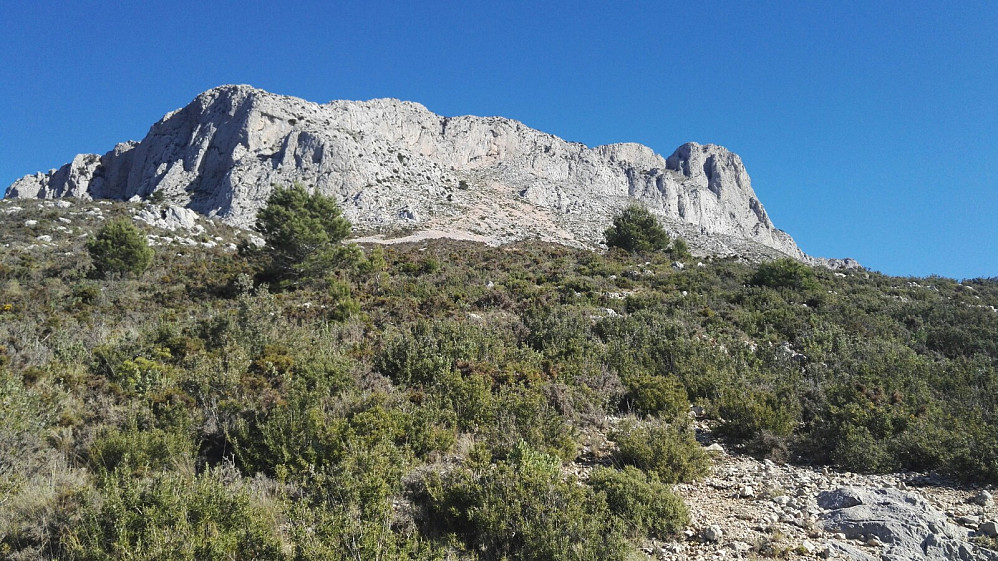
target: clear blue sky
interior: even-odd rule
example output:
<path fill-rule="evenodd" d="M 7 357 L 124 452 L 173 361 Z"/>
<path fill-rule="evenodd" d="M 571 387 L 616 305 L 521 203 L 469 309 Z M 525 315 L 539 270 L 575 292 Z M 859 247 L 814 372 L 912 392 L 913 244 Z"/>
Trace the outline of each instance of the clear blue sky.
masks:
<path fill-rule="evenodd" d="M 61 2 L 0 0 L 0 190 L 22 175 L 59 166 L 81 152 L 105 153 L 118 141 L 141 138 L 163 114 L 188 103 L 199 92 L 224 83 L 242 83 L 315 101 L 395 97 L 420 102 L 442 115 L 503 115 L 569 140 L 594 145 L 626 141 L 641 142 L 666 155 L 686 141 L 722 144 L 742 156 L 757 192 L 777 226 L 789 232 L 808 254 L 855 258 L 872 269 L 898 275 L 998 276 L 998 1 L 714 2 L 382 2 Z"/>

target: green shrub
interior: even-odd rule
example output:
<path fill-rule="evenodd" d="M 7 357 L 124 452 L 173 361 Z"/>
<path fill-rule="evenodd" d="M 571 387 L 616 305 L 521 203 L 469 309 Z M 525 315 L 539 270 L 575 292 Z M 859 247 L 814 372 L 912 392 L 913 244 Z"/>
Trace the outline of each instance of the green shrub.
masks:
<path fill-rule="evenodd" d="M 151 474 L 194 463 L 194 446 L 190 436 L 167 432 L 160 429 L 142 430 L 133 427 L 125 430 L 109 430 L 97 437 L 87 450 L 87 464 L 96 474 L 106 476 L 117 471 L 130 474 Z"/>
<path fill-rule="evenodd" d="M 625 404 L 635 412 L 641 415 L 657 415 L 670 420 L 689 411 L 689 403 L 685 387 L 674 377 L 637 373 L 626 376 L 623 381 L 628 393 L 624 397 Z"/>
<path fill-rule="evenodd" d="M 674 483 L 694 480 L 705 475 L 710 470 L 710 460 L 689 429 L 660 421 L 642 422 L 627 421 L 609 434 L 611 440 L 616 442 L 618 449 L 614 457 L 617 464 L 624 466 L 629 465 L 656 475 L 664 483 Z"/>
<path fill-rule="evenodd" d="M 224 475 L 216 469 L 192 477 L 167 472 L 148 479 L 132 479 L 111 475 L 103 482 L 100 500 L 85 506 L 79 525 L 66 529 L 67 534 L 62 541 L 67 558 L 94 560 L 128 559 L 145 560 L 169 559 L 193 561 L 243 559 L 285 560 L 273 515 L 253 504 L 248 491 L 240 484 L 226 483 Z"/>
<path fill-rule="evenodd" d="M 681 261 L 685 261 L 691 259 L 692 255 L 689 250 L 689 247 L 686 241 L 682 238 L 677 237 L 673 241 L 669 251 L 673 258 Z"/>
<path fill-rule="evenodd" d="M 240 467 L 248 473 L 260 472 L 283 479 L 300 477 L 304 473 L 331 468 L 341 464 L 352 449 L 385 446 L 393 451 L 397 462 L 401 465 L 434 452 L 446 452 L 454 444 L 453 419 L 438 415 L 428 406 L 390 402 L 383 393 L 368 397 L 344 396 L 338 410 L 329 408 L 313 394 L 295 391 L 288 400 L 265 412 L 246 411 L 232 419 L 226 428 L 226 437 Z"/>
<path fill-rule="evenodd" d="M 885 441 L 876 439 L 866 426 L 849 425 L 839 437 L 832 453 L 834 464 L 839 469 L 864 473 L 892 471 L 897 469 L 898 465 L 887 446 Z"/>
<path fill-rule="evenodd" d="M 321 467 L 295 479 L 303 484 L 304 496 L 296 502 L 289 515 L 291 539 L 296 545 L 295 558 L 299 560 L 412 559 L 437 559 L 436 547 L 420 534 L 408 511 L 398 506 L 402 504 L 402 481 L 411 464 L 401 449 L 388 441 L 382 440 L 369 445 L 358 442 L 348 445 L 336 466 Z"/>
<path fill-rule="evenodd" d="M 148 245 L 145 237 L 132 222 L 122 219 L 105 224 L 92 239 L 88 241 L 86 246 L 97 275 L 105 277 L 122 276 L 139 276 L 150 266 L 155 252 Z"/>
<path fill-rule="evenodd" d="M 488 453 L 477 452 L 467 466 L 429 477 L 426 482 L 431 516 L 436 518 L 443 532 L 452 532 L 483 561 L 518 559 L 525 561 L 598 560 L 624 560 L 628 547 L 603 498 L 571 477 L 562 478 L 559 459 L 536 451 L 521 441 L 506 460 L 493 462 Z"/>
<path fill-rule="evenodd" d="M 336 321 L 344 321 L 359 311 L 360 307 L 358 303 L 352 296 L 350 284 L 346 282 L 332 277 L 327 280 L 327 295 L 331 298 L 332 308 L 329 316 Z"/>
<path fill-rule="evenodd" d="M 433 386 L 440 378 L 446 378 L 459 361 L 474 362 L 491 357 L 503 342 L 479 326 L 457 321 L 419 321 L 415 322 L 407 331 L 396 331 L 387 336 L 382 348 L 375 358 L 375 368 L 393 380 L 397 384 L 413 386 Z"/>
<path fill-rule="evenodd" d="M 814 270 L 806 265 L 790 258 L 785 258 L 761 264 L 751 278 L 750 283 L 757 286 L 765 286 L 773 288 L 788 288 L 802 290 L 815 286 Z"/>
<path fill-rule="evenodd" d="M 613 226 L 605 231 L 605 239 L 608 247 L 617 247 L 629 252 L 648 252 L 665 250 L 669 244 L 669 236 L 652 213 L 647 208 L 634 204 L 625 209 L 613 218 Z"/>
<path fill-rule="evenodd" d="M 612 513 L 622 518 L 634 538 L 642 539 L 650 536 L 661 539 L 668 539 L 678 534 L 690 522 L 688 510 L 680 497 L 673 493 L 669 485 L 662 483 L 654 474 L 647 474 L 631 466 L 626 466 L 621 470 L 602 467 L 595 469 L 590 475 L 588 483 L 596 492 L 603 495 Z"/>
<path fill-rule="evenodd" d="M 517 446 L 518 441 L 523 440 L 530 447 L 566 461 L 570 461 L 575 458 L 578 447 L 575 437 L 575 432 L 563 416 L 552 405 L 540 389 L 512 386 L 500 388 L 495 399 L 495 415 L 483 431 L 488 441 L 500 452 L 506 452 Z"/>
<path fill-rule="evenodd" d="M 778 459 L 785 459 L 788 446 L 788 439 L 792 436 L 800 418 L 800 411 L 793 395 L 786 392 L 780 395 L 767 391 L 730 388 L 724 393 L 718 404 L 718 412 L 724 421 L 718 429 L 718 433 L 748 442 L 749 452 Z"/>

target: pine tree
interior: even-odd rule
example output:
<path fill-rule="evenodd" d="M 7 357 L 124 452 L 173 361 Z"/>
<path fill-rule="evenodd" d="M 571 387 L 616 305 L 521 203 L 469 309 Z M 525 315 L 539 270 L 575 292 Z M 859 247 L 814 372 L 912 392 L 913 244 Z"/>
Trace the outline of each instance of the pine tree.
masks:
<path fill-rule="evenodd" d="M 339 243 L 351 233 L 351 225 L 333 199 L 315 191 L 310 194 L 303 185 L 297 183 L 290 187 L 275 189 L 269 198 L 265 207 L 258 212 L 256 226 L 268 246 L 270 258 L 270 274 L 275 280 L 295 284 L 306 278 L 318 278 L 353 253 Z"/>
<path fill-rule="evenodd" d="M 86 246 L 94 265 L 95 272 L 100 276 L 106 277 L 134 275 L 139 276 L 150 266 L 155 251 L 148 246 L 145 236 L 134 224 L 126 220 L 117 220 L 107 224 L 101 228 L 93 239 L 89 240 Z"/>
<path fill-rule="evenodd" d="M 633 204 L 625 209 L 613 219 L 613 226 L 605 232 L 607 247 L 618 247 L 630 252 L 643 252 L 663 250 L 668 247 L 670 240 L 667 232 L 663 229 L 654 215 L 643 206 Z"/>

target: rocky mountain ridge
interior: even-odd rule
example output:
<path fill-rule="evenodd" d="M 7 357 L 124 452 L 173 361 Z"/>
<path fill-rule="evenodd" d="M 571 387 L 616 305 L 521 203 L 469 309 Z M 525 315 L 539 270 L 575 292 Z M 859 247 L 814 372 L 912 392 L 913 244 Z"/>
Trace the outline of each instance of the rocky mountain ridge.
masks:
<path fill-rule="evenodd" d="M 473 238 L 499 243 L 532 237 L 572 245 L 598 244 L 614 212 L 637 200 L 659 216 L 670 231 L 685 238 L 696 253 L 757 258 L 789 257 L 810 261 L 788 234 L 775 228 L 754 192 L 741 158 L 720 146 L 687 143 L 666 158 L 639 144 L 616 144 L 587 148 L 502 117 L 442 117 L 415 103 L 389 99 L 316 103 L 240 85 L 226 85 L 201 93 L 187 106 L 165 115 L 140 142 L 123 142 L 104 155 L 81 154 L 57 170 L 22 177 L 7 189 L 7 198 L 101 198 L 125 200 L 159 195 L 172 204 L 248 228 L 274 186 L 300 181 L 336 198 L 359 232 L 384 235 L 428 231 L 438 235 Z"/>

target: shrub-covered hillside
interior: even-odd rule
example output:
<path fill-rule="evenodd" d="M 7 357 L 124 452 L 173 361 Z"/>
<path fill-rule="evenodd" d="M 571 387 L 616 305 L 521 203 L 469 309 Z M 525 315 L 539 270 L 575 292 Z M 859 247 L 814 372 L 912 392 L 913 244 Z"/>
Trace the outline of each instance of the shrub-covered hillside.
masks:
<path fill-rule="evenodd" d="M 60 209 L 48 203 L 20 202 L 21 211 L 0 202 L 0 557 L 15 559 L 624 559 L 647 538 L 668 539 L 682 529 L 688 516 L 671 485 L 708 474 L 710 461 L 688 428 L 691 404 L 699 406 L 733 444 L 778 461 L 824 464 L 851 471 L 921 470 L 981 481 L 998 479 L 998 281 L 889 277 L 874 273 L 810 269 L 788 261 L 760 265 L 687 258 L 681 270 L 668 253 L 593 252 L 537 243 L 495 247 L 447 240 L 340 251 L 282 278 L 268 249 L 231 249 L 242 236 L 218 226 L 180 244 L 180 236 L 138 225 L 159 241 L 150 267 L 139 275 L 95 275 L 86 243 L 103 223 L 138 210 L 126 205 L 105 206 L 100 220 L 81 201 Z"/>

